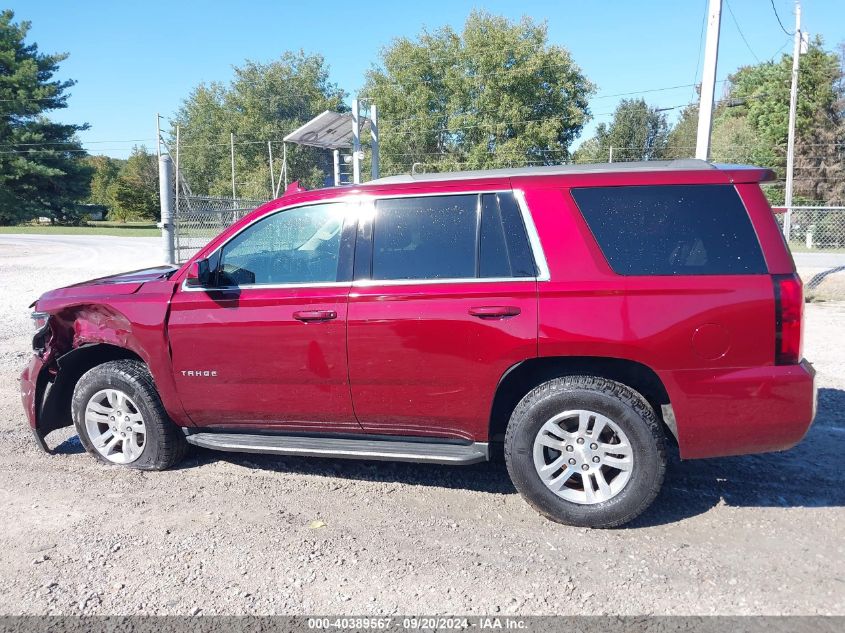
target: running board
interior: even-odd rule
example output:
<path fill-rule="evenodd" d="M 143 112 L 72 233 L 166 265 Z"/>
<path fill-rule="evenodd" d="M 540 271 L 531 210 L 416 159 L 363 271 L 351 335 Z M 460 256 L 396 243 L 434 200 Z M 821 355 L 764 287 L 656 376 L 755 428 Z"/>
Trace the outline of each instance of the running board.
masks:
<path fill-rule="evenodd" d="M 467 465 L 489 460 L 488 443 L 457 444 L 440 442 L 410 441 L 383 439 L 359 439 L 293 435 L 265 435 L 233 433 L 213 433 L 201 432 L 187 435 L 186 440 L 190 443 L 207 449 L 236 452 L 327 457 L 355 459 L 432 463 L 441 464 Z"/>

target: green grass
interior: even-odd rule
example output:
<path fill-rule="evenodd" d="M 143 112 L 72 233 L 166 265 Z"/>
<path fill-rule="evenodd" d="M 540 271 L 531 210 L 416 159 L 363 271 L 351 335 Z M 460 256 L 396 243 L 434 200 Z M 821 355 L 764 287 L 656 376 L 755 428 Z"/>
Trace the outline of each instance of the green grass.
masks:
<path fill-rule="evenodd" d="M 161 231 L 152 223 L 138 223 L 128 222 L 124 224 L 113 222 L 104 222 L 90 222 L 85 226 L 24 225 L 12 226 L 0 226 L 0 234 L 32 234 L 55 235 L 94 235 L 132 237 L 161 237 Z"/>

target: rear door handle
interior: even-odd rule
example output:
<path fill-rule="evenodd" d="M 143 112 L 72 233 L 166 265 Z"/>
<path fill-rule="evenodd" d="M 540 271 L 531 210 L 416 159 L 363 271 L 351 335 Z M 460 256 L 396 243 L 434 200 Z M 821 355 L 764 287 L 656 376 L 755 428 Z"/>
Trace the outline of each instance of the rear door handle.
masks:
<path fill-rule="evenodd" d="M 293 313 L 293 317 L 298 320 L 304 322 L 309 322 L 326 321 L 336 319 L 337 315 L 336 311 L 330 310 L 306 310 L 302 311 L 297 311 Z"/>
<path fill-rule="evenodd" d="M 482 306 L 478 307 L 473 307 L 469 309 L 469 314 L 476 317 L 484 319 L 493 319 L 513 317 L 519 315 L 521 312 L 520 308 L 515 306 Z"/>

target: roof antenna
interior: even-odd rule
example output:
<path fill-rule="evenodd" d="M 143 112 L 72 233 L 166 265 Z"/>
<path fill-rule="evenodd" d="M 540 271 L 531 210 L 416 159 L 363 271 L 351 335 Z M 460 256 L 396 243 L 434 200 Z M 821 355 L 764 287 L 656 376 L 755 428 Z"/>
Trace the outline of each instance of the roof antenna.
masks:
<path fill-rule="evenodd" d="M 422 167 L 423 163 L 420 162 L 416 162 L 412 164 L 411 173 L 412 176 L 419 174 L 426 173 L 424 172 L 418 172 L 417 169 L 418 166 Z"/>

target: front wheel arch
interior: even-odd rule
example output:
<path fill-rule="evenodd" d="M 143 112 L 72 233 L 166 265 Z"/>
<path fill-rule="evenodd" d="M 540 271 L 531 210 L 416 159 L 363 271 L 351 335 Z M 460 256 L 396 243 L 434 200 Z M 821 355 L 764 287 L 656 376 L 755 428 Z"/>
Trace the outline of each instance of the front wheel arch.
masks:
<path fill-rule="evenodd" d="M 71 410 L 71 402 L 74 389 L 81 376 L 94 367 L 115 360 L 130 360 L 144 362 L 137 354 L 128 349 L 105 343 L 97 343 L 84 345 L 73 349 L 58 357 L 54 366 L 56 370 L 55 377 L 50 381 L 50 369 L 46 366 L 39 376 L 36 394 L 36 433 L 41 440 L 52 431 L 73 425 Z"/>

